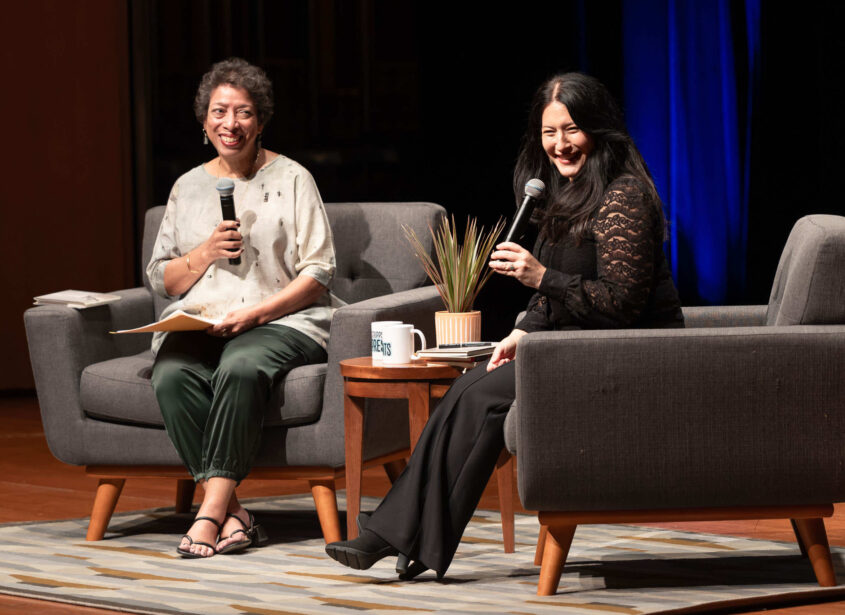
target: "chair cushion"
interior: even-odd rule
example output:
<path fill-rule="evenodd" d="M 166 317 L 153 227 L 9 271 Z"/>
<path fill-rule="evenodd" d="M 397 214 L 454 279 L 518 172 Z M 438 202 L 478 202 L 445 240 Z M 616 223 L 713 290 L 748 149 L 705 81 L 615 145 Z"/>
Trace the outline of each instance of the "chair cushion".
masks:
<path fill-rule="evenodd" d="M 813 215 L 801 218 L 793 227 L 781 257 L 770 297 L 766 320 L 766 324 L 779 326 L 792 325 L 845 324 L 845 222 L 845 218 L 832 215 Z"/>
<path fill-rule="evenodd" d="M 152 371 L 153 356 L 150 350 L 135 355 L 92 364 L 83 371 L 80 386 L 80 399 L 83 410 L 89 417 L 120 423 L 160 427 L 164 425 L 150 380 Z M 319 418 L 322 405 L 322 396 L 327 364 L 314 364 L 296 368 L 290 372 L 275 392 L 264 418 L 265 426 L 290 426 L 311 423 Z"/>

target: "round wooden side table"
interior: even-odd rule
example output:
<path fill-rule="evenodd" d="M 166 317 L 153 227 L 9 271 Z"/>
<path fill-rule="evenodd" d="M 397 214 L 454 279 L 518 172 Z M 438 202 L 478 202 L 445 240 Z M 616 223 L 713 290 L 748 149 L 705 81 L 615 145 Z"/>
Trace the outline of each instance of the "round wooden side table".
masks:
<path fill-rule="evenodd" d="M 430 364 L 420 361 L 400 365 L 373 363 L 370 357 L 340 360 L 340 368 L 344 381 L 345 445 L 346 468 L 347 536 L 350 540 L 358 535 L 356 520 L 360 511 L 364 409 L 364 400 L 369 398 L 408 399 L 410 441 L 411 451 L 415 447 L 430 415 L 432 399 L 443 397 L 453 381 L 461 374 L 460 370 L 446 365 Z M 496 473 L 498 486 L 504 551 L 511 554 L 515 548 L 513 490 L 513 459 L 506 449 L 502 450 L 496 465 Z"/>
<path fill-rule="evenodd" d="M 350 540 L 358 535 L 356 520 L 360 510 L 364 413 L 365 399 L 408 399 L 410 445 L 413 450 L 430 415 L 431 400 L 442 397 L 461 372 L 456 368 L 446 365 L 428 364 L 420 360 L 407 364 L 384 364 L 372 361 L 370 356 L 339 361 L 341 374 L 344 378 L 345 452 L 346 470 L 347 536 Z"/>

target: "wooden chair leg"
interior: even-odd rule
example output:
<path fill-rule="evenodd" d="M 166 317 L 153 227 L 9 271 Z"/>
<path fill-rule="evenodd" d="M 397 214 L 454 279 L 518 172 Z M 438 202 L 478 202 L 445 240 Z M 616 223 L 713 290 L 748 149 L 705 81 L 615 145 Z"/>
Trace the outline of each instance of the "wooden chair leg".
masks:
<path fill-rule="evenodd" d="M 384 469 L 392 485 L 397 480 L 399 476 L 405 468 L 407 464 L 406 460 L 402 459 L 399 459 L 383 464 Z"/>
<path fill-rule="evenodd" d="M 548 526 L 541 524 L 536 547 L 535 551 L 534 566 L 541 566 L 542 564 L 545 545 L 548 532 Z"/>
<path fill-rule="evenodd" d="M 514 524 L 513 485 L 513 477 L 514 465 L 513 458 L 507 449 L 503 449 L 497 461 L 496 470 L 499 503 L 503 537 L 504 553 L 513 553 L 515 549 Z"/>
<path fill-rule="evenodd" d="M 807 551 L 802 538 L 801 537 L 796 520 L 791 518 L 790 521 L 796 540 L 798 546 L 802 557 L 808 557 Z"/>
<path fill-rule="evenodd" d="M 326 543 L 336 542 L 342 540 L 335 488 L 335 481 L 332 479 L 314 479 L 309 481 L 322 532 Z"/>
<path fill-rule="evenodd" d="M 813 518 L 811 519 L 799 519 L 795 520 L 801 540 L 805 547 L 819 585 L 823 587 L 836 586 L 836 579 L 831 557 L 828 541 L 823 520 L 822 518 Z"/>
<path fill-rule="evenodd" d="M 125 483 L 125 479 L 113 478 L 101 478 L 98 485 L 86 536 L 86 541 L 97 541 L 102 540 Z"/>
<path fill-rule="evenodd" d="M 196 485 L 195 481 L 192 479 L 177 479 L 176 485 L 175 513 L 185 513 L 190 512 L 192 506 Z"/>
<path fill-rule="evenodd" d="M 549 526 L 546 538 L 541 570 L 538 584 L 537 595 L 543 596 L 554 595 L 557 591 L 562 570 L 577 526 L 571 525 L 564 526 Z"/>

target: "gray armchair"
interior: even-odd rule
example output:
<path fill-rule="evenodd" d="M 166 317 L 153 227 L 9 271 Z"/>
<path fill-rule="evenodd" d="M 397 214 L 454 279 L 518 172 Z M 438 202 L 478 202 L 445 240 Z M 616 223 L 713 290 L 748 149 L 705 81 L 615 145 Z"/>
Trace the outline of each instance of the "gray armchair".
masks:
<path fill-rule="evenodd" d="M 845 466 L 842 461 L 845 438 L 845 265 L 845 218 L 823 215 L 803 218 L 795 225 L 782 256 L 768 306 L 685 308 L 687 329 L 560 332 L 531 334 L 519 341 L 516 408 L 508 417 L 506 432 L 507 447 L 517 455 L 519 494 L 526 509 L 539 511 L 542 534 L 535 563 L 542 564 L 538 594 L 554 594 L 576 526 L 585 523 L 774 518 L 791 519 L 803 551 L 809 555 L 819 584 L 835 585 L 823 519 L 833 513 L 832 503 L 845 500 Z"/>
<path fill-rule="evenodd" d="M 87 474 L 100 479 L 86 539 L 102 539 L 127 477 L 169 477 L 177 479 L 177 510 L 189 510 L 194 486 L 167 437 L 150 382 L 152 360 L 149 334 L 109 335 L 109 331 L 134 327 L 154 321 L 168 302 L 150 292 L 148 281 L 146 287 L 119 291 L 121 302 L 80 311 L 56 306 L 42 306 L 27 310 L 24 316 L 31 359 L 46 438 L 53 454 L 64 463 L 86 466 Z M 433 313 L 442 303 L 404 240 L 400 225 L 409 224 L 421 238 L 429 238 L 428 227 L 435 226 L 446 211 L 432 203 L 340 203 L 325 205 L 336 243 L 337 267 L 332 291 L 350 304 L 338 310 L 332 321 L 327 363 L 294 368 L 276 390 L 277 401 L 265 418 L 262 445 L 251 477 L 269 479 L 309 479 L 324 536 L 328 542 L 341 539 L 334 482 L 344 474 L 344 422 L 342 381 L 337 363 L 342 359 L 370 354 L 370 321 L 392 319 L 414 323 L 433 339 Z M 375 400 L 368 403 L 364 433 L 364 458 L 370 465 L 383 464 L 390 475 L 398 473 L 408 452 L 407 413 L 399 401 Z M 143 266 L 148 262 L 164 208 L 156 206 L 147 212 L 143 250 Z"/>

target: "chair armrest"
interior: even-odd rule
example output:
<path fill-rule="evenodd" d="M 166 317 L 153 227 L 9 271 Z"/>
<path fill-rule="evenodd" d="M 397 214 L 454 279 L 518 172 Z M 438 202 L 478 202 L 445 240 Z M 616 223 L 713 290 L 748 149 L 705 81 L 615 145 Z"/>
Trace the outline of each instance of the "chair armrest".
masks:
<path fill-rule="evenodd" d="M 338 364 L 343 359 L 371 355 L 370 323 L 377 320 L 400 320 L 407 323 L 412 323 L 423 331 L 428 341 L 434 344 L 434 312 L 443 308 L 442 300 L 433 286 L 426 286 L 370 299 L 345 306 L 335 312 L 332 322 L 328 347 L 328 365 L 324 390 L 324 403 L 320 421 L 313 433 L 313 446 L 328 452 L 337 451 L 340 457 L 329 461 L 332 465 L 343 465 L 343 382 Z M 385 411 L 386 405 L 397 403 L 383 400 L 368 403 L 365 427 L 364 456 L 368 458 L 397 450 L 407 445 L 407 413 Z"/>
<path fill-rule="evenodd" d="M 423 287 L 377 297 L 345 306 L 336 311 L 332 321 L 329 344 L 329 363 L 336 363 L 343 359 L 369 355 L 371 351 L 371 340 L 370 323 L 377 320 L 400 320 L 407 323 L 412 323 L 423 332 L 427 339 L 433 346 L 434 338 L 434 312 L 443 309 L 443 302 L 434 286 Z"/>
<path fill-rule="evenodd" d="M 767 305 L 751 305 L 749 306 L 695 306 L 682 308 L 686 328 L 720 327 L 761 326 L 766 324 Z"/>
<path fill-rule="evenodd" d="M 749 505 L 812 504 L 841 501 L 845 495 L 845 467 L 841 462 L 845 420 L 841 407 L 845 394 L 845 325 L 559 332 L 527 334 L 517 346 L 516 435 L 520 494 L 525 507 L 534 510 L 600 510 Z"/>
<path fill-rule="evenodd" d="M 149 347 L 150 335 L 110 335 L 108 331 L 138 326 L 151 321 L 153 317 L 152 297 L 145 288 L 117 291 L 122 298 L 119 302 L 82 310 L 59 306 L 39 306 L 26 310 L 24 318 L 31 363 L 46 435 L 53 454 L 62 461 L 73 463 L 72 450 L 56 444 L 53 433 L 62 433 L 61 442 L 73 441 L 68 433 L 81 432 L 84 416 L 79 399 L 80 378 L 83 370 L 91 364 L 138 352 Z"/>
<path fill-rule="evenodd" d="M 153 297 L 149 290 L 144 287 L 140 287 L 114 292 L 122 297 L 121 301 L 109 304 L 111 315 L 111 331 L 130 329 L 145 325 L 155 321 Z M 151 333 L 143 334 L 127 334 L 111 336 L 117 350 L 117 356 L 127 356 L 139 353 L 151 347 L 152 337 Z"/>

